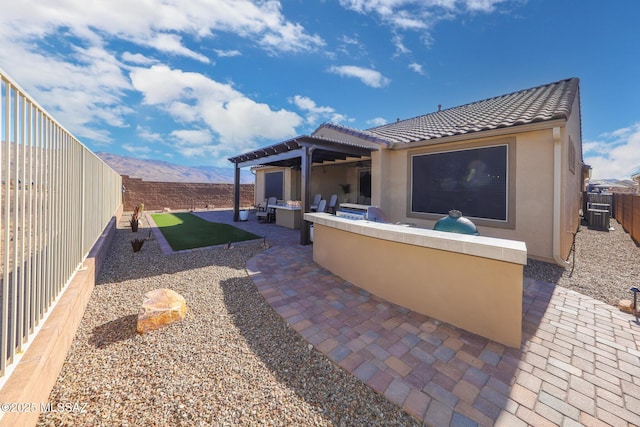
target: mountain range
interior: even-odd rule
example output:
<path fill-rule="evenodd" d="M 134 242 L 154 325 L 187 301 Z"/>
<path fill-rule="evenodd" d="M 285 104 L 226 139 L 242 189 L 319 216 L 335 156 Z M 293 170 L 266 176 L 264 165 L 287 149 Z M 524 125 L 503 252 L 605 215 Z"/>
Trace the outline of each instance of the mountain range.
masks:
<path fill-rule="evenodd" d="M 621 180 L 617 179 L 598 179 L 590 181 L 590 184 L 599 185 L 604 185 L 604 186 L 608 185 L 618 187 L 636 187 L 639 185 L 635 181 L 628 179 Z"/>
<path fill-rule="evenodd" d="M 164 161 L 143 159 L 117 155 L 106 152 L 98 152 L 94 153 L 117 172 L 122 175 L 127 175 L 133 178 L 138 178 L 146 181 L 165 182 L 213 183 L 234 183 L 234 168 L 230 168 L 207 166 L 188 167 Z M 240 179 L 240 184 L 250 184 L 254 183 L 254 176 L 249 170 L 241 170 Z"/>

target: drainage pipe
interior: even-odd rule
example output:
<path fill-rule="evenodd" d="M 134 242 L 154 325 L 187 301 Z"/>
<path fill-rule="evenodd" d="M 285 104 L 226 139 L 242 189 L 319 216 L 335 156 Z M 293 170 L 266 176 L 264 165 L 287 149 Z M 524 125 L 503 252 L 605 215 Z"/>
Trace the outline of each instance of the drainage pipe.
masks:
<path fill-rule="evenodd" d="M 553 237 L 552 235 L 553 248 L 552 248 L 554 260 L 559 266 L 567 267 L 571 264 L 562 258 L 560 253 L 561 233 L 561 222 L 562 168 L 562 152 L 561 127 L 553 127 L 553 148 L 554 170 L 553 183 L 554 187 L 553 192 Z"/>

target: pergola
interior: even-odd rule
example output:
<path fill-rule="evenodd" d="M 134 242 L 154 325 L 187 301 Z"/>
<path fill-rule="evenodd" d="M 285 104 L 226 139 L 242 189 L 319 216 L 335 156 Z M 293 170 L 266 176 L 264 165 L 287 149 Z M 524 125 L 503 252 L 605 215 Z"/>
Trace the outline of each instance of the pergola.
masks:
<path fill-rule="evenodd" d="M 302 135 L 295 138 L 227 159 L 235 165 L 234 186 L 234 222 L 239 221 L 240 190 L 240 168 L 263 165 L 301 168 L 301 206 L 303 213 L 310 212 L 310 188 L 311 167 L 314 163 L 319 164 L 352 158 L 356 159 L 370 156 L 372 151 L 378 148 L 313 136 Z M 308 221 L 303 221 L 301 229 L 300 240 L 301 246 L 310 244 L 309 225 Z"/>

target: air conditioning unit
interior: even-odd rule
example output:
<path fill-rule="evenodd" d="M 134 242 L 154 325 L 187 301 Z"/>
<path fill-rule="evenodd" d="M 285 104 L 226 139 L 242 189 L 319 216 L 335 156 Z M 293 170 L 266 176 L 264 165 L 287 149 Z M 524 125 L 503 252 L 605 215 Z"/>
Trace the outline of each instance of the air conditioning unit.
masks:
<path fill-rule="evenodd" d="M 610 226 L 610 214 L 609 210 L 597 209 L 588 209 L 588 215 L 589 227 L 598 229 L 609 230 Z"/>

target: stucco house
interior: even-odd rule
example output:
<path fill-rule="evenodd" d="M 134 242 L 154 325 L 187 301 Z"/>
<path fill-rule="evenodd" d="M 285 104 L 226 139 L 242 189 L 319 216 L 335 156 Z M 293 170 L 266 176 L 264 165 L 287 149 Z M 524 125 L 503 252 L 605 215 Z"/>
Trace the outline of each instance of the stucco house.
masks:
<path fill-rule="evenodd" d="M 458 209 L 476 224 L 481 235 L 525 242 L 529 257 L 564 264 L 570 253 L 574 235 L 580 223 L 579 211 L 582 205 L 582 187 L 589 170 L 582 160 L 582 149 L 579 80 L 571 78 L 451 108 L 442 109 L 420 116 L 365 130 L 358 130 L 331 123 L 324 123 L 310 135 L 302 136 L 228 159 L 236 165 L 236 177 L 241 167 L 254 167 L 256 175 L 255 203 L 273 195 L 282 200 L 300 200 L 304 212 L 309 211 L 309 199 L 319 192 L 325 198 L 338 193 L 341 202 L 365 203 L 380 207 L 392 222 L 410 223 L 418 227 L 430 228 L 451 209 Z M 302 224 L 301 243 L 308 243 L 308 224 Z M 341 184 L 350 184 L 351 192 L 343 195 Z"/>

